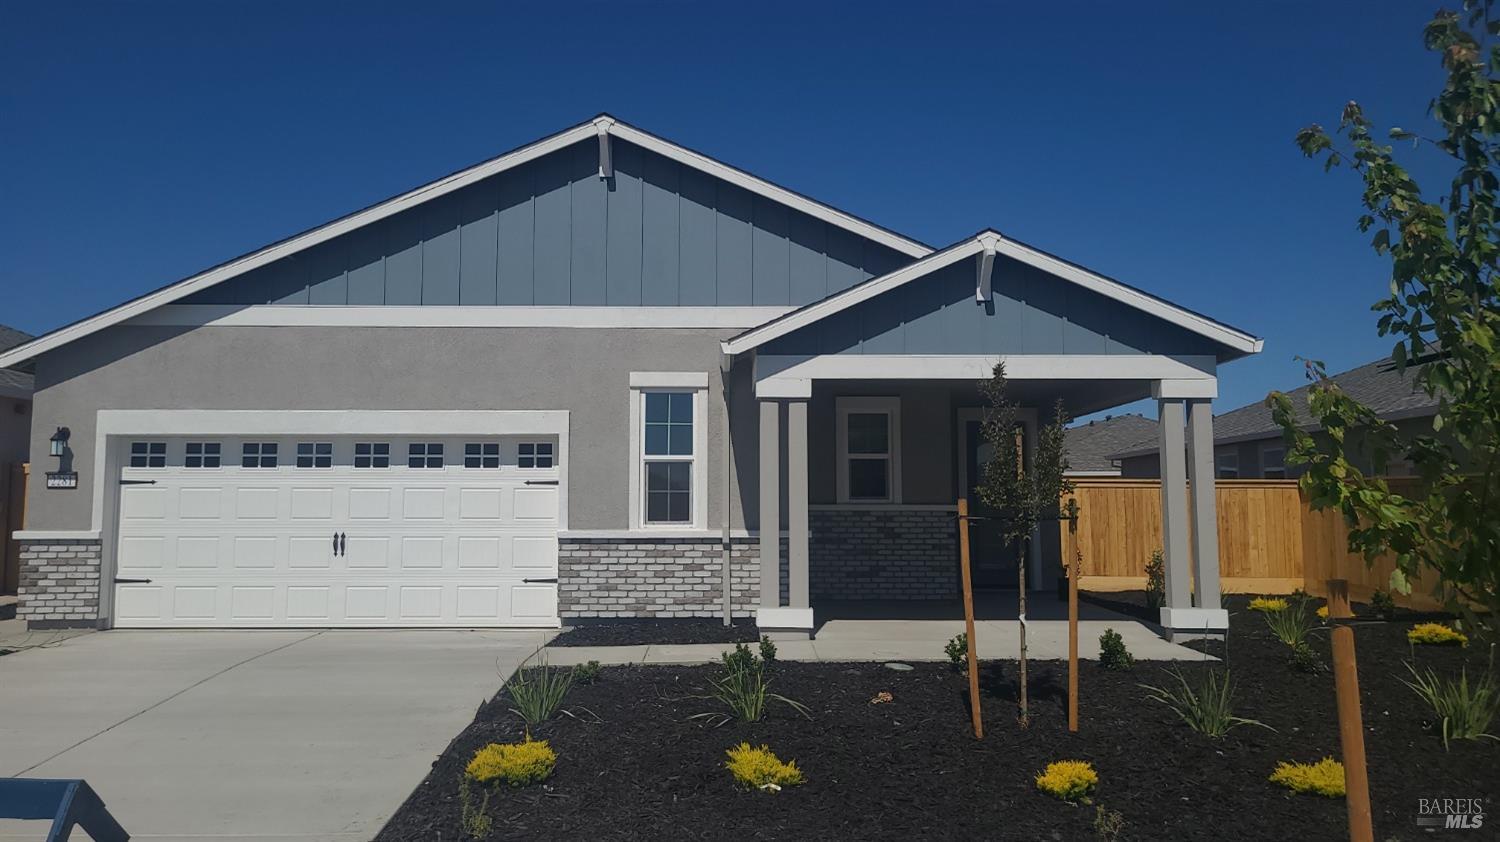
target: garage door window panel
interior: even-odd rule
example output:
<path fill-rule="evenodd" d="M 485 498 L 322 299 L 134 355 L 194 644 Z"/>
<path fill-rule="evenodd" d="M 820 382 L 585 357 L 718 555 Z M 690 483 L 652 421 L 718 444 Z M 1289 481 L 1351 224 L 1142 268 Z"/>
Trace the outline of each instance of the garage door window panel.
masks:
<path fill-rule="evenodd" d="M 299 442 L 297 446 L 296 463 L 297 468 L 317 468 L 326 469 L 332 467 L 333 457 L 333 446 L 331 442 Z"/>
<path fill-rule="evenodd" d="M 197 469 L 217 469 L 221 467 L 222 447 L 220 442 L 199 442 L 186 442 L 184 463 L 185 467 Z"/>
<path fill-rule="evenodd" d="M 468 468 L 499 469 L 501 460 L 500 453 L 500 444 L 496 442 L 483 442 L 479 443 L 465 443 L 464 466 Z"/>
<path fill-rule="evenodd" d="M 131 442 L 130 449 L 129 465 L 133 468 L 164 468 L 166 464 L 166 443 L 162 441 Z"/>
<path fill-rule="evenodd" d="M 554 448 L 551 442 L 523 442 L 518 445 L 518 467 L 525 469 L 549 469 L 555 466 Z"/>
<path fill-rule="evenodd" d="M 444 465 L 444 444 L 437 442 L 411 442 L 408 448 L 408 467 L 414 469 L 441 469 Z"/>
<path fill-rule="evenodd" d="M 357 442 L 355 446 L 353 464 L 355 468 L 390 468 L 390 444 L 386 442 Z"/>
<path fill-rule="evenodd" d="M 242 446 L 241 468 L 277 468 L 279 447 L 277 442 L 245 442 Z"/>

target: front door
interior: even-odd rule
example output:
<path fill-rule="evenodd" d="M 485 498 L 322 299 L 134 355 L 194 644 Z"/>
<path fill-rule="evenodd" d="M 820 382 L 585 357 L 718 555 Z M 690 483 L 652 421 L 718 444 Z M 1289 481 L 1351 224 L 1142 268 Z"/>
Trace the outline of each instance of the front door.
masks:
<path fill-rule="evenodd" d="M 974 588 L 1015 588 L 1018 583 L 1018 546 L 1013 543 L 1008 547 L 1001 537 L 999 525 L 995 520 L 971 520 L 970 533 L 971 575 Z M 985 467 L 993 452 L 992 446 L 983 439 L 981 422 L 976 411 L 961 412 L 960 420 L 962 469 L 960 473 L 963 494 L 968 499 L 970 514 L 980 518 L 994 518 L 998 512 L 985 504 L 977 492 Z"/>

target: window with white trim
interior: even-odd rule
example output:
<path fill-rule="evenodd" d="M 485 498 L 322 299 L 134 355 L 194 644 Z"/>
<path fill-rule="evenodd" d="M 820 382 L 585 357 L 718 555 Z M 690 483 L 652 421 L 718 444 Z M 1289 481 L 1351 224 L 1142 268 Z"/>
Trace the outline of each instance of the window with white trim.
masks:
<path fill-rule="evenodd" d="M 896 397 L 838 397 L 836 403 L 838 463 L 837 496 L 839 503 L 897 503 L 901 502 L 900 481 L 900 399 Z"/>
<path fill-rule="evenodd" d="M 296 463 L 297 468 L 328 468 L 332 467 L 333 446 L 331 442 L 300 442 L 297 444 Z"/>
<path fill-rule="evenodd" d="M 707 440 L 708 376 L 707 372 L 632 372 L 630 376 L 631 469 L 629 494 L 631 507 L 630 524 L 632 529 L 705 529 L 707 521 Z M 537 442 L 531 455 L 537 468 L 555 464 L 551 443 Z M 519 455 L 523 465 L 527 454 L 523 448 Z"/>
<path fill-rule="evenodd" d="M 278 463 L 278 442 L 245 442 L 242 446 L 242 455 L 241 468 L 276 468 Z"/>
<path fill-rule="evenodd" d="M 1285 465 L 1285 450 L 1283 446 L 1262 448 L 1261 453 L 1261 473 L 1263 479 L 1285 479 L 1287 475 Z"/>
<path fill-rule="evenodd" d="M 353 466 L 357 468 L 388 468 L 390 463 L 390 444 L 386 442 L 358 442 L 355 444 Z"/>
<path fill-rule="evenodd" d="M 500 444 L 496 442 L 471 442 L 465 444 L 464 463 L 465 468 L 478 468 L 495 469 L 500 467 Z"/>
<path fill-rule="evenodd" d="M 1218 479 L 1238 479 L 1240 475 L 1238 454 L 1234 452 L 1223 452 L 1215 455 L 1215 474 Z"/>
<path fill-rule="evenodd" d="M 553 444 L 549 442 L 523 442 L 518 445 L 518 468 L 529 468 L 546 469 L 554 467 L 555 461 Z"/>
<path fill-rule="evenodd" d="M 152 441 L 150 442 L 132 442 L 130 446 L 129 466 L 133 468 L 161 468 L 166 466 L 166 443 L 161 441 Z"/>
<path fill-rule="evenodd" d="M 184 467 L 189 468 L 221 468 L 221 442 L 187 442 L 185 448 Z"/>
<path fill-rule="evenodd" d="M 408 457 L 408 468 L 442 468 L 444 464 L 444 444 L 437 442 L 413 442 L 409 444 Z"/>

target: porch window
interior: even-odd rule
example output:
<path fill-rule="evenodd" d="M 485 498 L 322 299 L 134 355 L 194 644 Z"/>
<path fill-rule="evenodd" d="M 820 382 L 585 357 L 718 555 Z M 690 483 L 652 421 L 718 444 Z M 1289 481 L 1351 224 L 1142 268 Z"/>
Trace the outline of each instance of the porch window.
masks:
<path fill-rule="evenodd" d="M 1238 454 L 1234 452 L 1223 452 L 1215 455 L 1215 474 L 1218 479 L 1238 479 L 1240 475 Z"/>
<path fill-rule="evenodd" d="M 632 528 L 700 529 L 706 524 L 706 437 L 707 373 L 637 372 L 631 374 L 631 445 L 633 454 L 630 496 Z M 551 443 L 536 443 L 528 454 L 524 449 L 521 457 L 538 467 L 552 467 L 553 461 Z"/>
<path fill-rule="evenodd" d="M 842 397 L 837 399 L 838 499 L 839 503 L 900 503 L 900 403 L 897 397 Z"/>
<path fill-rule="evenodd" d="M 1262 478 L 1269 479 L 1286 479 L 1284 448 L 1279 446 L 1261 449 L 1261 462 Z"/>

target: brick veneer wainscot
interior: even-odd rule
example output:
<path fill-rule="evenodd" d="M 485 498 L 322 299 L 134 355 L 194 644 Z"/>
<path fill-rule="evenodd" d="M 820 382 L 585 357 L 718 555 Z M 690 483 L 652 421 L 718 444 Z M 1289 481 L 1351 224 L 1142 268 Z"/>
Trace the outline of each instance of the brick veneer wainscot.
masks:
<path fill-rule="evenodd" d="M 721 539 L 715 537 L 693 538 L 642 537 L 635 538 L 563 538 L 559 543 L 559 613 L 562 618 L 679 618 L 723 616 L 722 591 L 723 579 Z M 757 538 L 741 538 L 731 540 L 731 603 L 733 617 L 752 617 L 759 603 L 759 555 Z M 783 557 L 781 581 L 783 602 L 787 591 L 786 563 Z"/>
<path fill-rule="evenodd" d="M 845 509 L 817 509 L 810 512 L 810 592 L 812 599 L 946 599 L 958 596 L 958 571 L 956 513 L 948 510 L 853 508 Z"/>
<path fill-rule="evenodd" d="M 99 614 L 101 559 L 101 542 L 90 539 L 47 539 L 21 541 L 18 616 L 37 628 L 90 627 L 97 624 Z"/>

